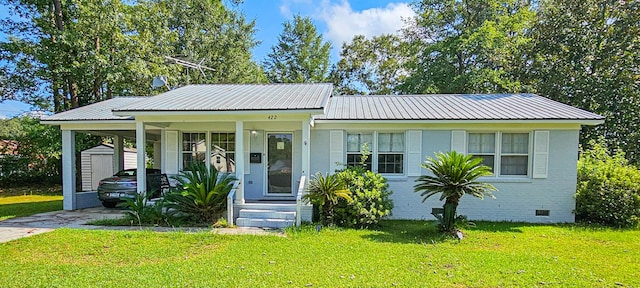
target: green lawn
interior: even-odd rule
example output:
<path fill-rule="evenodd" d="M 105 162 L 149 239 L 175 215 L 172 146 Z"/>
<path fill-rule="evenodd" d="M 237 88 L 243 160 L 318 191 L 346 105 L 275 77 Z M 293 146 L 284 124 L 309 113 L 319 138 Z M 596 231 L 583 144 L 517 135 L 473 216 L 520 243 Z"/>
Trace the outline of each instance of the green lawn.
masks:
<path fill-rule="evenodd" d="M 16 217 L 25 216 L 40 213 L 52 211 L 62 210 L 62 196 L 60 186 L 44 186 L 40 187 L 0 188 L 0 221 Z"/>
<path fill-rule="evenodd" d="M 640 230 L 616 230 L 571 226 L 536 225 L 512 223 L 479 223 L 477 227 L 465 230 L 466 237 L 462 242 L 437 236 L 429 223 L 416 221 L 387 221 L 380 231 L 325 229 L 318 233 L 310 226 L 301 231 L 290 229 L 286 237 L 268 236 L 229 236 L 200 233 L 195 234 L 113 231 L 96 231 L 61 229 L 48 233 L 0 244 L 0 276 L 4 287 L 108 287 L 112 286 L 141 287 L 355 287 L 411 287 L 548 286 L 587 287 L 640 286 Z"/>

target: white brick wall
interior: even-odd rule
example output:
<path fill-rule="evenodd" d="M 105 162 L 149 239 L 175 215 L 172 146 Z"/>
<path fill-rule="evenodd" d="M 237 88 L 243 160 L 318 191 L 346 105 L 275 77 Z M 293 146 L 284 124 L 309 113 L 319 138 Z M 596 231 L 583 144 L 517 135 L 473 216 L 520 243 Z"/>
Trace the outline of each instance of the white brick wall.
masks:
<path fill-rule="evenodd" d="M 467 215 L 470 219 L 481 220 L 539 222 L 574 222 L 575 218 L 573 212 L 575 208 L 576 168 L 578 149 L 578 130 L 550 130 L 549 174 L 547 179 L 486 179 L 500 190 L 495 193 L 496 199 L 486 198 L 483 201 L 468 195 L 463 197 L 458 208 L 458 214 Z M 392 196 L 395 206 L 392 217 L 396 219 L 434 219 L 430 213 L 433 207 L 442 207 L 442 203 L 438 201 L 438 196 L 433 197 L 423 204 L 419 194 L 412 192 L 416 177 L 408 177 L 399 179 L 389 179 L 390 188 L 395 192 Z M 443 132 L 424 130 L 423 154 L 431 156 L 434 151 L 447 151 L 451 147 L 438 147 L 448 145 L 448 141 L 442 141 Z M 325 152 L 329 143 L 322 143 L 312 142 L 312 171 L 327 171 L 328 165 L 319 155 Z M 328 137 L 324 134 L 329 132 L 322 130 L 314 130 L 312 134 L 312 140 L 322 141 Z M 535 216 L 535 209 L 550 210 L 550 216 Z M 429 141 L 437 135 L 439 140 Z"/>

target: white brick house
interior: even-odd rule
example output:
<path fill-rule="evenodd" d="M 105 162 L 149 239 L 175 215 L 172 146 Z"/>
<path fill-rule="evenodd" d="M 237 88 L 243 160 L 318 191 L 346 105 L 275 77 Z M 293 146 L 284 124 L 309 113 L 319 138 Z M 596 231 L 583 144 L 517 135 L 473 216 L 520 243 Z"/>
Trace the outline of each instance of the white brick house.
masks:
<path fill-rule="evenodd" d="M 440 95 L 332 96 L 332 84 L 274 84 L 269 85 L 190 85 L 152 97 L 116 98 L 43 118 L 42 123 L 60 126 L 63 132 L 63 169 L 64 209 L 71 210 L 81 208 L 95 196 L 93 192 L 76 193 L 75 186 L 73 135 L 77 132 L 114 136 L 117 149 L 121 149 L 121 139 L 127 137 L 135 138 L 139 155 L 145 155 L 144 143 L 153 142 L 155 149 L 155 165 L 168 174 L 174 174 L 193 161 L 201 161 L 225 169 L 240 179 L 230 198 L 229 218 L 240 226 L 282 226 L 310 218 L 310 208 L 299 200 L 310 177 L 317 172 L 332 172 L 339 168 L 339 163 L 357 163 L 361 143 L 368 143 L 372 153 L 368 166 L 388 178 L 395 205 L 392 217 L 400 219 L 432 219 L 431 209 L 443 206 L 435 199 L 422 203 L 419 195 L 413 192 L 414 179 L 427 172 L 419 166 L 426 156 L 451 150 L 478 156 L 493 168 L 494 176 L 482 179 L 497 186 L 496 199 L 477 200 L 472 197 L 464 197 L 457 211 L 472 219 L 538 222 L 574 222 L 578 138 L 581 125 L 596 125 L 603 122 L 603 117 L 532 94 Z M 144 173 L 138 173 L 138 183 L 144 183 Z"/>

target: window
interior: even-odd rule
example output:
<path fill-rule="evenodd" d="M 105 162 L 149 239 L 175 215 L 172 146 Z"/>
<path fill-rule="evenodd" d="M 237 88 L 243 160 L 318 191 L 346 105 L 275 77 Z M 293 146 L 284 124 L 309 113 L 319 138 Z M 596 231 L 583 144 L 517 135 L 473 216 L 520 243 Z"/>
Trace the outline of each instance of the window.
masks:
<path fill-rule="evenodd" d="M 404 133 L 378 133 L 378 166 L 378 173 L 385 173 L 402 174 L 404 166 L 403 162 L 404 150 Z"/>
<path fill-rule="evenodd" d="M 361 160 L 361 149 L 363 144 L 367 144 L 371 154 L 365 163 L 367 171 L 375 167 L 377 168 L 377 172 L 388 174 L 404 174 L 404 168 L 405 138 L 405 133 L 380 133 L 374 132 L 372 133 L 347 133 L 347 147 L 346 151 L 347 161 L 346 165 L 354 166 L 359 165 Z"/>
<path fill-rule="evenodd" d="M 494 170 L 495 160 L 495 133 L 470 133 L 468 140 L 468 153 L 483 159 L 482 164 L 491 167 L 493 173 Z"/>
<path fill-rule="evenodd" d="M 204 162 L 205 158 L 206 150 L 206 140 L 205 133 L 183 133 L 182 142 L 182 153 L 183 169 L 187 169 L 191 164 L 199 162 L 200 163 Z"/>
<path fill-rule="evenodd" d="M 501 175 L 528 175 L 528 162 L 529 140 L 529 133 L 502 133 L 501 158 Z"/>
<path fill-rule="evenodd" d="M 483 164 L 491 167 L 494 174 L 508 176 L 524 176 L 528 175 L 529 169 L 529 143 L 530 133 L 468 133 L 468 153 L 477 157 L 482 158 Z"/>
<path fill-rule="evenodd" d="M 211 165 L 215 167 L 218 171 L 223 172 L 235 172 L 235 133 L 224 133 L 212 132 L 211 135 L 211 158 Z"/>
<path fill-rule="evenodd" d="M 360 165 L 362 156 L 361 151 L 363 144 L 367 144 L 369 150 L 371 150 L 372 138 L 372 134 L 347 134 L 347 160 L 346 164 L 350 166 L 356 166 Z M 370 155 L 365 162 L 366 169 L 371 171 L 372 165 L 372 155 Z"/>

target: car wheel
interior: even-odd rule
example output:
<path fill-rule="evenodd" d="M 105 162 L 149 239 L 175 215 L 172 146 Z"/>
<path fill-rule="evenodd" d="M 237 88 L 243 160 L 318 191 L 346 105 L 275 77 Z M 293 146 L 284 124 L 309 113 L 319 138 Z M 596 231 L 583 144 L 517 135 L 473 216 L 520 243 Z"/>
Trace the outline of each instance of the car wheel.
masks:
<path fill-rule="evenodd" d="M 117 204 L 117 202 L 111 202 L 103 201 L 102 204 L 104 207 L 109 208 L 115 208 Z"/>

